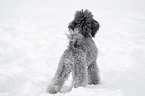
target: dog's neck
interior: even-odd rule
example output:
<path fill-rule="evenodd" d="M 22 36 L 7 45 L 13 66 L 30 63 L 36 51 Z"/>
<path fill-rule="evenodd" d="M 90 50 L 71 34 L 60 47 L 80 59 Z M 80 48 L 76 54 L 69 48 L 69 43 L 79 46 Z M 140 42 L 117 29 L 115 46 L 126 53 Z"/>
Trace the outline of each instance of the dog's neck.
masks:
<path fill-rule="evenodd" d="M 74 51 L 81 50 L 85 52 L 86 52 L 87 49 L 86 49 L 88 45 L 87 46 L 88 42 L 92 42 L 92 40 L 93 42 L 92 37 L 87 37 L 89 38 L 82 37 L 84 38 L 79 39 L 81 38 L 73 40 L 71 40 L 69 42 L 68 48 L 70 51 Z"/>

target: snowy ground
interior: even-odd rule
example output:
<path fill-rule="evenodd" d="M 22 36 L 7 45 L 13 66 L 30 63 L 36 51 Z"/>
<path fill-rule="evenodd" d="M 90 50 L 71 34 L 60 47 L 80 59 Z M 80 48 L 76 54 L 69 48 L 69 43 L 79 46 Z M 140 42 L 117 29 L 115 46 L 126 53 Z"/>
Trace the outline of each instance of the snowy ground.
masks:
<path fill-rule="evenodd" d="M 99 0 L 74 0 L 70 1 L 66 0 L 59 0 L 61 1 L 53 0 L 54 1 L 46 0 L 1 0 L 0 3 L 0 96 L 145 96 L 145 31 L 145 10 L 145 0 Z M 67 27 L 69 22 L 73 19 L 73 16 L 76 10 L 85 9 L 85 8 L 89 9 L 93 14 L 95 19 L 100 22 L 101 27 L 98 33 L 94 39 L 99 49 L 98 63 L 99 69 L 100 67 L 101 84 L 96 86 L 88 86 L 85 88 L 81 87 L 76 89 L 72 89 L 72 91 L 68 93 L 60 93 L 53 95 L 46 93 L 46 89 L 48 84 L 52 78 L 55 72 L 61 55 L 66 48 L 68 41 L 66 35 L 65 35 L 68 31 Z"/>

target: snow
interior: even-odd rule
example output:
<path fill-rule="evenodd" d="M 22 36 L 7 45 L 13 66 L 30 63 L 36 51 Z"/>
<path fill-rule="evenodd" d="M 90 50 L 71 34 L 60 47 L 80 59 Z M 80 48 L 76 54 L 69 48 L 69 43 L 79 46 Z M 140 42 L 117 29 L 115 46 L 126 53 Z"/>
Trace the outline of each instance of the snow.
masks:
<path fill-rule="evenodd" d="M 0 96 L 144 96 L 145 94 L 145 56 L 145 22 L 145 1 L 143 0 L 99 0 L 88 0 L 74 0 L 70 1 L 66 0 L 57 1 L 43 0 L 4 0 L 0 2 L 0 68 Z M 100 71 L 101 80 L 101 84 L 95 86 L 93 85 L 89 85 L 86 87 L 73 88 L 69 93 L 58 93 L 54 95 L 47 93 L 46 90 L 48 84 L 53 77 L 57 67 L 61 55 L 66 48 L 68 43 L 67 36 L 65 35 L 68 31 L 67 27 L 69 23 L 73 20 L 73 16 L 76 10 L 85 9 L 85 8 L 89 9 L 93 14 L 95 19 L 100 22 L 101 27 L 99 31 L 94 40 L 99 50 L 99 55 L 97 60 Z M 67 89 L 72 79 L 69 79 L 63 90 Z"/>

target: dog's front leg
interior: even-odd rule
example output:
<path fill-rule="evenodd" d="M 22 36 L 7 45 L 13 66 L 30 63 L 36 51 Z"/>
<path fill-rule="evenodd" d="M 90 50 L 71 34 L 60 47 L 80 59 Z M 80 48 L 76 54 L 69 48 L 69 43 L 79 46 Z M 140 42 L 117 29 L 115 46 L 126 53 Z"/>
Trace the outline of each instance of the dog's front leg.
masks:
<path fill-rule="evenodd" d="M 94 84 L 95 85 L 100 83 L 99 70 L 98 66 L 97 65 L 95 60 L 91 65 L 88 66 L 88 83 L 89 85 Z"/>

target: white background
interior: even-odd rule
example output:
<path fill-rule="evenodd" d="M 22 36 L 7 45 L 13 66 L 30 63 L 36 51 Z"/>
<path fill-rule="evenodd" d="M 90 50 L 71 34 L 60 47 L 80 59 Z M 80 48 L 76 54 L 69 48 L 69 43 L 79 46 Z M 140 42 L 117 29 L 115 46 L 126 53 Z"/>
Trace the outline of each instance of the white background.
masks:
<path fill-rule="evenodd" d="M 66 35 L 64 35 L 68 33 L 68 25 L 73 19 L 75 11 L 83 9 L 89 9 L 93 13 L 94 17 L 100 24 L 100 29 L 94 40 L 99 50 L 99 54 L 97 62 L 100 69 L 101 84 L 94 86 L 88 86 L 85 88 L 81 87 L 76 89 L 72 89 L 72 91 L 68 93 L 59 93 L 54 96 L 144 96 L 145 94 L 145 27 L 145 0 L 0 0 L 0 96 L 53 96 L 53 95 L 46 93 L 46 89 L 48 84 L 53 77 L 59 62 L 60 57 L 65 49 L 66 49 L 68 44 L 68 40 Z M 71 80 L 67 82 L 69 86 Z M 65 85 L 64 89 L 68 87 Z"/>

